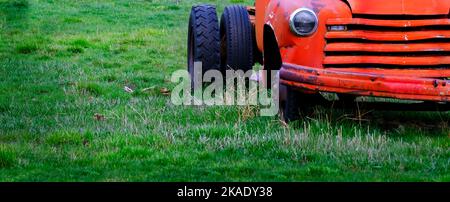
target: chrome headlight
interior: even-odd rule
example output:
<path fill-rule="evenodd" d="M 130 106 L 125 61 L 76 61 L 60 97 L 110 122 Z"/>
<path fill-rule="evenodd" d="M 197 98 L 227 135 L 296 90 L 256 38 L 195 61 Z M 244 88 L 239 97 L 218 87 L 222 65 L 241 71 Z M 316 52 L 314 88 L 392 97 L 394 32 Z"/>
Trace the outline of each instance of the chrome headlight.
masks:
<path fill-rule="evenodd" d="M 299 36 L 308 36 L 312 34 L 317 30 L 318 26 L 318 18 L 314 11 L 311 10 L 307 8 L 301 8 L 296 10 L 291 14 L 290 19 L 290 23 L 289 21 L 291 31 L 295 34 Z"/>

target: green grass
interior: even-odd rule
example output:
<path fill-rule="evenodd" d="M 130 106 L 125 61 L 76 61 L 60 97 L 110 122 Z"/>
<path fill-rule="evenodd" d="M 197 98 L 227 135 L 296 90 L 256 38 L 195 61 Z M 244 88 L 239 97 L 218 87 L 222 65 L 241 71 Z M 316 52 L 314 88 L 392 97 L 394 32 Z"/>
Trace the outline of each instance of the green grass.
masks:
<path fill-rule="evenodd" d="M 0 181 L 450 181 L 450 146 L 449 113 L 385 112 L 371 112 L 355 122 L 356 112 L 318 109 L 316 115 L 307 118 L 296 127 L 284 127 L 276 117 L 258 117 L 257 108 L 239 107 L 180 107 L 171 105 L 169 97 L 161 94 L 159 89 L 175 87 L 169 81 L 171 72 L 185 68 L 187 25 L 190 7 L 200 1 L 182 0 L 176 6 L 175 1 L 133 0 L 80 0 L 0 0 Z M 248 1 L 201 1 L 218 5 L 220 12 L 227 3 L 252 3 Z M 132 88 L 134 93 L 124 91 L 125 86 Z"/>

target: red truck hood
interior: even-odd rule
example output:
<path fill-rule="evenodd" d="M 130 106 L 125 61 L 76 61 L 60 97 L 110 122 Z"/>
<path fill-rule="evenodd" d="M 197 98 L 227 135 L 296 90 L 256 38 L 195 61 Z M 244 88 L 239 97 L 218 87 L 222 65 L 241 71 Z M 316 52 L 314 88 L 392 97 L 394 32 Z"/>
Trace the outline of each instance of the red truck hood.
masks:
<path fill-rule="evenodd" d="M 445 15 L 449 14 L 450 6 L 450 0 L 346 0 L 350 5 L 354 14 L 367 14 L 390 15 Z"/>

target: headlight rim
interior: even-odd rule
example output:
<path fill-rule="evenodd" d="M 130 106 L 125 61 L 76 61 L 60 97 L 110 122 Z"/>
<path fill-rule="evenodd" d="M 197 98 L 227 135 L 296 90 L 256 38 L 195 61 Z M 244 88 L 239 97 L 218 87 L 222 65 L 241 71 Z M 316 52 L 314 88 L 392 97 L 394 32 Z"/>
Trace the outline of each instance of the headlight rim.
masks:
<path fill-rule="evenodd" d="M 311 9 L 304 7 L 300 8 L 299 8 L 292 12 L 289 19 L 289 25 L 291 30 L 295 35 L 304 37 L 309 36 L 310 36 L 316 32 L 318 28 L 319 24 L 319 20 L 317 14 Z M 310 32 L 306 33 L 299 32 L 296 28 L 294 23 L 294 19 L 296 15 L 302 11 L 306 11 L 312 13 L 315 19 L 316 23 L 314 27 Z"/>

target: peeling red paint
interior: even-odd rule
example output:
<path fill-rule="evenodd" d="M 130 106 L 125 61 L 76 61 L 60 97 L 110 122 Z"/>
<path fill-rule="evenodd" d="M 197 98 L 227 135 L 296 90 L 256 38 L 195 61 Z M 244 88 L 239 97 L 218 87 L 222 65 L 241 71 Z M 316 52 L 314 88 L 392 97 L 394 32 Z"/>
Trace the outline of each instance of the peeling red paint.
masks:
<path fill-rule="evenodd" d="M 281 83 L 303 89 L 327 92 L 344 93 L 363 96 L 376 96 L 412 100 L 445 101 L 450 100 L 450 88 L 446 85 L 435 85 L 443 82 L 448 83 L 444 80 L 424 78 L 377 75 L 362 73 L 352 73 L 325 69 L 319 70 L 322 76 L 313 75 L 310 73 L 312 68 L 285 63 L 280 73 Z"/>

